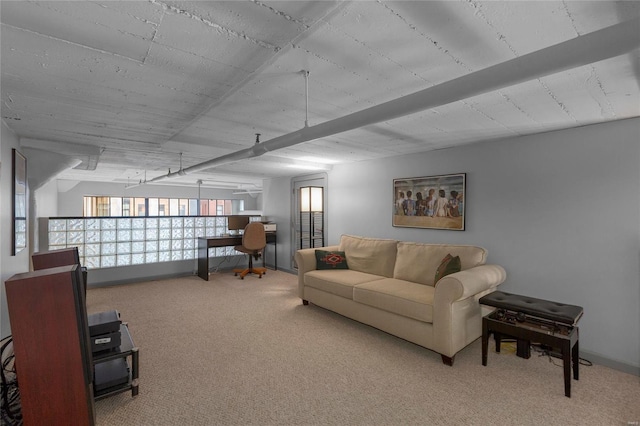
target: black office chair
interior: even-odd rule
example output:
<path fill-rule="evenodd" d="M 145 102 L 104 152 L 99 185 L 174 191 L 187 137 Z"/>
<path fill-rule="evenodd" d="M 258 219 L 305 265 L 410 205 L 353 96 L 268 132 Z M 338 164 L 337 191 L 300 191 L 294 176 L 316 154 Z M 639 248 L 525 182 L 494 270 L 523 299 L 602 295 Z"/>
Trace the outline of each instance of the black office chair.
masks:
<path fill-rule="evenodd" d="M 242 280 L 247 274 L 257 274 L 260 279 L 264 273 L 266 275 L 266 268 L 253 266 L 253 257 L 256 261 L 260 257 L 266 245 L 266 236 L 264 226 L 261 222 L 251 222 L 245 227 L 241 245 L 235 246 L 235 250 L 245 253 L 249 255 L 249 263 L 247 269 L 234 269 L 234 274 L 236 277 L 239 273 Z"/>

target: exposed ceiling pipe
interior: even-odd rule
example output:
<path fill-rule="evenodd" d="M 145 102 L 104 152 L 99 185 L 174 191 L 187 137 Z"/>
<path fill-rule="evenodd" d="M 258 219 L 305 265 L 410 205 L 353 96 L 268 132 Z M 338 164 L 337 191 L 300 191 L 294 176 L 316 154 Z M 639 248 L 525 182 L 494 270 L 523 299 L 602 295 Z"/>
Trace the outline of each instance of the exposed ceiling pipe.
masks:
<path fill-rule="evenodd" d="M 97 166 L 100 156 L 103 151 L 100 147 L 95 146 L 64 142 L 26 138 L 21 138 L 20 143 L 21 146 L 39 150 L 48 151 L 53 153 L 66 155 L 79 160 L 74 162 L 76 165 L 70 168 L 84 170 L 95 170 Z"/>
<path fill-rule="evenodd" d="M 266 153 L 384 121 L 390 120 L 521 83 L 628 53 L 640 47 L 640 38 L 638 34 L 640 17 L 595 31 L 575 38 L 501 63 L 390 101 L 342 117 L 286 134 L 242 150 L 225 155 L 185 168 L 179 173 L 172 173 L 154 178 L 147 182 L 155 182 L 205 170 L 215 167 L 260 156 Z"/>
<path fill-rule="evenodd" d="M 28 147 L 24 147 L 23 152 L 28 159 L 28 172 L 29 189 L 34 191 L 38 189 L 51 181 L 60 173 L 68 169 L 76 167 L 83 161 L 79 159 L 71 157 L 65 154 L 60 154 L 53 152 Z"/>

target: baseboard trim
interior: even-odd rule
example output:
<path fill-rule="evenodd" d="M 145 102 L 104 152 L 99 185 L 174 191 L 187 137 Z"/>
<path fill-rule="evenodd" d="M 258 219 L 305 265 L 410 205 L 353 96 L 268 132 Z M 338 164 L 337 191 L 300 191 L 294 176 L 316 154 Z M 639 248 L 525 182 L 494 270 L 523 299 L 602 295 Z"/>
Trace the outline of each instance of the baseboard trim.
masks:
<path fill-rule="evenodd" d="M 181 272 L 182 273 L 169 274 L 165 274 L 143 277 L 136 277 L 128 279 L 122 279 L 109 281 L 105 281 L 96 283 L 88 283 L 87 288 L 93 288 L 106 287 L 120 285 L 137 283 L 142 282 L 158 280 L 168 279 L 185 277 L 194 275 L 193 273 L 189 273 Z"/>
<path fill-rule="evenodd" d="M 593 363 L 617 370 L 626 373 L 638 376 L 640 376 L 640 367 L 631 365 L 626 363 L 614 360 L 580 349 L 580 357 Z"/>

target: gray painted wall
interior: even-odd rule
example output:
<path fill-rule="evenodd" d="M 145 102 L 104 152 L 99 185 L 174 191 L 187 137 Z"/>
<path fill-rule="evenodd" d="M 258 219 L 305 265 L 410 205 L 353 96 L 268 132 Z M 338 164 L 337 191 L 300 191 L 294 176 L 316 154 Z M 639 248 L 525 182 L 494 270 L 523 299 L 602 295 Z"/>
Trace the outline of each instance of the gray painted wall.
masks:
<path fill-rule="evenodd" d="M 329 172 L 327 244 L 338 244 L 341 234 L 350 234 L 421 242 L 471 244 L 488 248 L 488 261 L 506 267 L 508 277 L 501 290 L 582 306 L 586 312 L 580 322 L 581 354 L 588 359 L 640 375 L 640 118 L 632 119 L 525 137 L 518 137 L 391 159 L 336 166 Z M 393 197 L 392 182 L 394 178 L 426 176 L 467 172 L 466 215 L 466 231 L 451 231 L 393 227 L 391 220 Z M 285 216 L 290 210 L 290 180 L 273 180 L 264 208 L 266 215 Z"/>
<path fill-rule="evenodd" d="M 580 323 L 580 350 L 596 358 L 604 358 L 640 372 L 640 118 L 626 120 L 537 135 L 476 144 L 463 147 L 395 158 L 390 160 L 365 162 L 335 167 L 329 174 L 329 216 L 328 243 L 337 243 L 342 233 L 424 242 L 474 244 L 488 248 L 488 262 L 503 265 L 509 274 L 501 290 L 583 306 L 585 313 Z M 392 179 L 467 172 L 466 215 L 466 231 L 451 231 L 392 227 Z"/>
<path fill-rule="evenodd" d="M 58 183 L 56 180 L 52 180 L 36 190 L 32 197 L 33 201 L 34 211 L 37 212 L 37 217 L 49 217 L 58 215 Z M 45 246 L 40 247 L 40 242 L 37 236 L 39 235 L 39 221 L 35 219 L 33 226 L 34 226 L 33 239 L 33 252 L 45 251 L 49 248 Z"/>
<path fill-rule="evenodd" d="M 277 226 L 277 264 L 279 269 L 291 271 L 291 242 L 292 238 L 291 227 L 291 178 L 281 178 L 277 179 L 265 180 L 263 184 L 263 213 L 269 221 L 274 222 Z M 271 250 L 267 250 L 265 256 L 268 263 L 273 262 Z"/>

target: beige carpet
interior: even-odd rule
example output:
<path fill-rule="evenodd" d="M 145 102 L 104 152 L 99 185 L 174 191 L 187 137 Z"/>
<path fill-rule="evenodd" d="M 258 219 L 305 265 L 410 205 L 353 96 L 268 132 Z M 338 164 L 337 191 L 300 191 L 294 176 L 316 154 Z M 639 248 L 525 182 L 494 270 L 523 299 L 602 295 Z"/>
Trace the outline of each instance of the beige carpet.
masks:
<path fill-rule="evenodd" d="M 622 425 L 640 421 L 640 378 L 601 366 L 581 366 L 580 381 L 572 381 L 572 399 L 564 396 L 563 375 L 559 360 L 533 354 L 528 361 L 505 349 L 501 354 L 494 353 L 492 341 L 487 366 L 482 366 L 479 339 L 458 354 L 453 367 L 444 366 L 438 354 L 315 306 L 303 306 L 297 295 L 296 276 L 283 272 L 270 271 L 261 279 L 250 277 L 240 280 L 231 273 L 215 273 L 208 282 L 196 277 L 191 277 L 90 289 L 87 296 L 89 313 L 118 308 L 140 350 L 140 393 L 136 398 L 127 392 L 96 402 L 97 425 L 516 425 Z"/>

